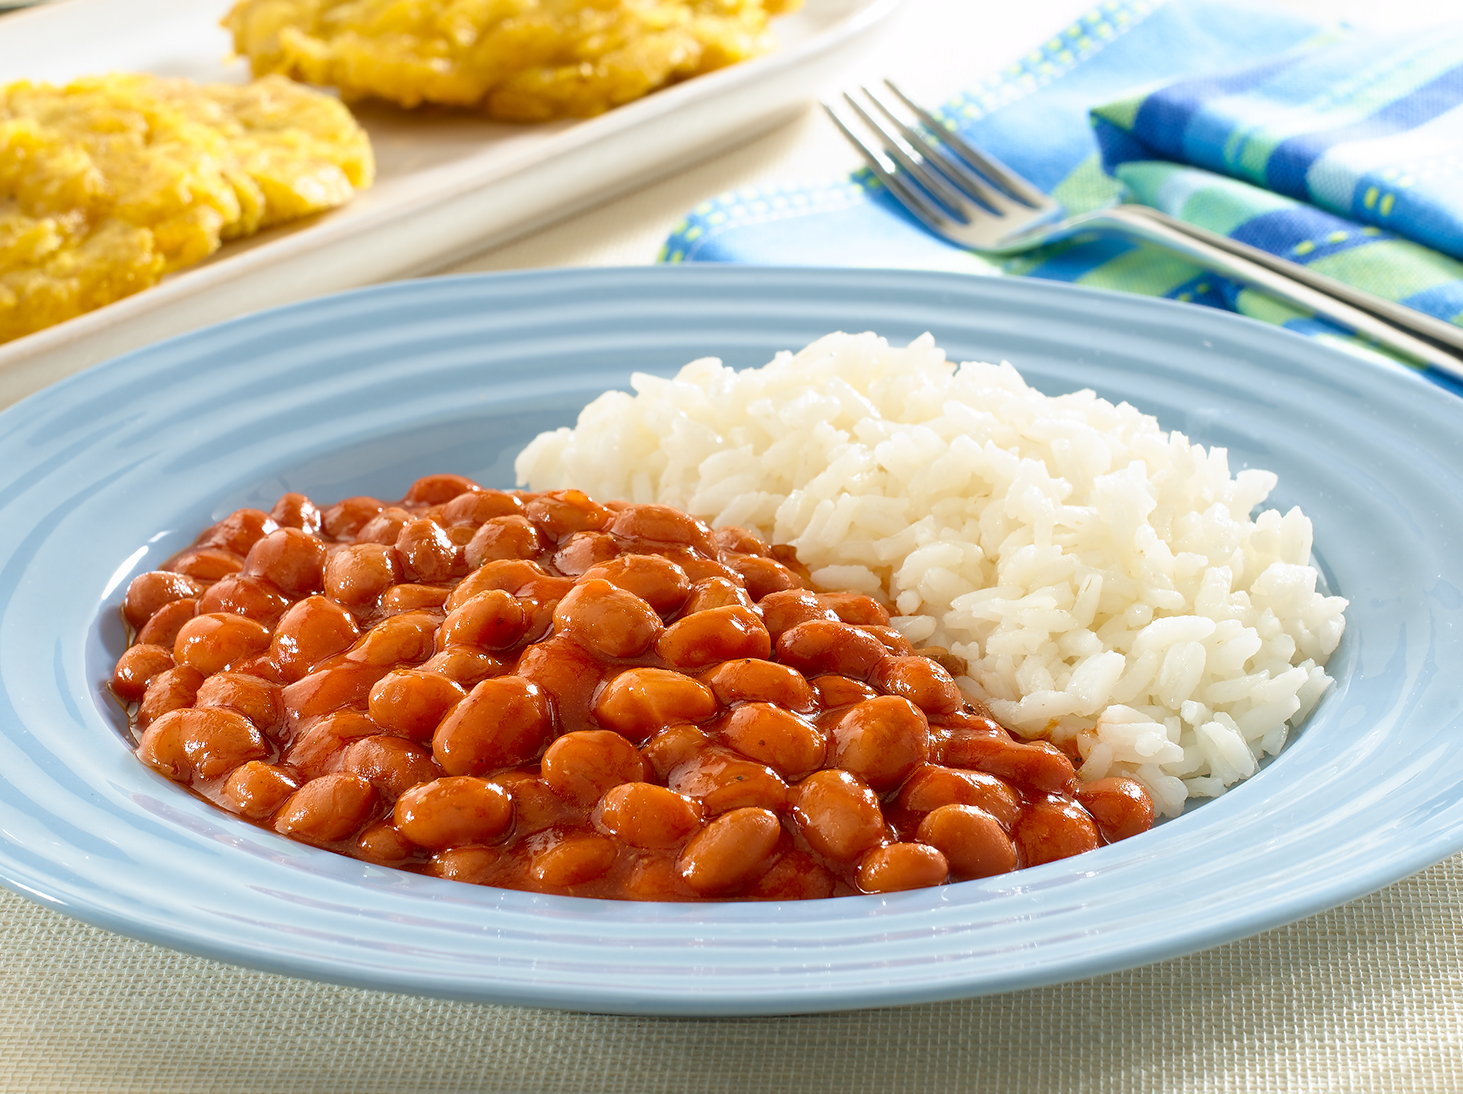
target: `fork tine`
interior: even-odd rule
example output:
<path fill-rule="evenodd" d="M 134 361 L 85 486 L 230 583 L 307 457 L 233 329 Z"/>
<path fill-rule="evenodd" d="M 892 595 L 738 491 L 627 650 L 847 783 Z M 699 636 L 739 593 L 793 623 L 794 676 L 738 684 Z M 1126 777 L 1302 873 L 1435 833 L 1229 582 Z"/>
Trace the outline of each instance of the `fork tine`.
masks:
<path fill-rule="evenodd" d="M 866 85 L 859 89 L 886 116 L 909 146 L 923 161 L 946 178 L 968 198 L 972 197 L 989 212 L 1001 216 L 1025 207 L 1024 203 L 1016 202 L 955 158 L 943 153 L 938 144 L 903 121 L 883 98 Z"/>
<path fill-rule="evenodd" d="M 885 78 L 884 83 L 916 116 L 964 159 L 1017 200 L 1031 208 L 1040 209 L 1048 207 L 1051 203 L 1048 197 L 999 161 L 968 142 L 908 96 L 892 81 Z"/>
<path fill-rule="evenodd" d="M 832 120 L 861 154 L 871 170 L 905 208 L 934 232 L 942 235 L 948 232 L 953 222 L 949 214 L 931 202 L 929 198 L 904 182 L 897 174 L 895 165 L 884 158 L 882 151 L 875 149 L 845 121 L 831 103 L 824 99 L 821 104 Z"/>
<path fill-rule="evenodd" d="M 905 143 L 869 113 L 856 99 L 846 93 L 843 98 L 864 123 L 883 140 L 884 151 L 894 159 L 900 169 L 919 182 L 938 201 L 963 221 L 968 223 L 972 214 L 981 215 L 972 206 L 968 196 L 954 187 L 941 175 L 929 169 L 920 159 L 917 151 Z"/>

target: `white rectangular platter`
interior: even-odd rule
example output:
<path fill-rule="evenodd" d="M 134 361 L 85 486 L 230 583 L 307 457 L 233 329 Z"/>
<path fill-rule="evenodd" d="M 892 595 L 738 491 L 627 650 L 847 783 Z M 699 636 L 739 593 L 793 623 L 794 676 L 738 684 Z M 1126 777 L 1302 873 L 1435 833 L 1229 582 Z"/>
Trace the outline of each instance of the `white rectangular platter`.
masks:
<path fill-rule="evenodd" d="M 892 14 L 899 0 L 805 0 L 803 10 L 774 21 L 779 51 L 681 84 L 597 117 L 531 126 L 504 125 L 465 113 L 410 113 L 383 105 L 362 105 L 355 111 L 372 139 L 379 171 L 374 186 L 340 209 L 227 245 L 208 261 L 170 276 L 155 287 L 90 313 L 0 346 L 0 408 L 68 374 L 153 341 L 270 306 L 396 277 L 429 272 L 684 166 L 782 121 L 838 76 Z M 248 66 L 231 55 L 229 35 L 218 25 L 232 0 L 63 0 L 0 19 L 0 83 L 25 78 L 57 82 L 110 71 L 139 71 L 204 80 L 243 82 Z"/>

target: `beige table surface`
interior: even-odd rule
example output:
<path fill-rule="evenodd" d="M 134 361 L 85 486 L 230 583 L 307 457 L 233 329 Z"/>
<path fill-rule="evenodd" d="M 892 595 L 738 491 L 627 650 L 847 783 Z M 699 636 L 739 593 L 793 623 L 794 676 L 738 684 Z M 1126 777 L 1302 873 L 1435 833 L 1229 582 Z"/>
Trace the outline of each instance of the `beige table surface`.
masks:
<path fill-rule="evenodd" d="M 668 1092 L 936 1092 L 1463 1091 L 1463 856 L 1337 910 L 1210 951 L 1090 981 L 949 1004 L 798 1018 L 707 1020 L 620 1018 L 441 1002 L 310 983 L 185 956 L 91 928 L 0 892 L 0 1091 L 307 1091 Z M 670 227 L 689 206 L 725 190 L 837 174 L 855 161 L 817 111 L 774 132 L 606 205 L 457 266 L 450 272 L 651 262 Z M 900 75 L 928 98 L 954 91 L 1055 31 L 1088 6 L 1086 0 L 1021 0 L 998 11 L 990 0 L 906 0 L 907 8 L 861 71 Z M 1426 23 L 1457 7 L 1457 0 L 1396 0 L 1385 7 L 1356 0 L 1284 0 L 1285 6 L 1367 22 L 1382 13 L 1391 25 Z"/>

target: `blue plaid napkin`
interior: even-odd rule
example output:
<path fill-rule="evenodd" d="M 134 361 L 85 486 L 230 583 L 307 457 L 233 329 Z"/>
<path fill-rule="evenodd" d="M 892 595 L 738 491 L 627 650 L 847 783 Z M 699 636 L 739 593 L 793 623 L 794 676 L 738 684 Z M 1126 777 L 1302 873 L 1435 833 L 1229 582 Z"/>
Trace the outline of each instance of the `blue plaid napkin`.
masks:
<path fill-rule="evenodd" d="M 1355 221 L 1385 229 L 1455 257 L 1463 258 L 1463 71 L 1463 28 L 1461 24 L 1395 35 L 1337 34 L 1335 41 L 1294 50 L 1236 70 L 1180 81 L 1099 107 L 1092 114 L 1106 168 L 1132 161 L 1177 161 L 1240 179 Z M 1463 311 L 1463 295 L 1454 300 L 1453 313 Z"/>
<path fill-rule="evenodd" d="M 1276 253 L 1463 326 L 1463 262 L 1463 209 L 1458 171 L 1463 162 L 1463 25 L 1406 35 L 1372 35 L 1319 25 L 1283 11 L 1215 0 L 1107 0 L 1064 31 L 940 110 L 942 119 L 997 155 L 1076 213 L 1121 200 L 1138 201 Z M 944 243 L 919 227 L 867 171 L 823 183 L 738 191 L 701 204 L 675 227 L 660 260 L 936 268 L 986 274 L 1035 276 L 1196 302 L 1260 318 L 1359 353 L 1376 352 L 1336 328 L 1160 251 L 1115 240 L 1070 241 L 1006 259 L 987 258 Z M 1463 386 L 1428 369 L 1427 375 L 1463 394 Z"/>

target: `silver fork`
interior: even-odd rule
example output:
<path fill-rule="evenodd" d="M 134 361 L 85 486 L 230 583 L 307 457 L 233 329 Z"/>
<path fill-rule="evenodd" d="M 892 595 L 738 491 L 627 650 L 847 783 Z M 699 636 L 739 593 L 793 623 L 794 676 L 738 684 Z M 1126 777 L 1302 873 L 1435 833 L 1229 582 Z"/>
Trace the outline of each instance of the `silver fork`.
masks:
<path fill-rule="evenodd" d="M 1060 204 L 989 154 L 967 142 L 886 79 L 891 96 L 862 85 L 863 101 L 845 92 L 843 102 L 858 120 L 853 123 L 839 103 L 822 103 L 834 122 L 863 155 L 871 170 L 907 210 L 935 234 L 965 248 L 996 255 L 1016 254 L 1081 233 L 1116 235 L 1162 247 L 1219 274 L 1325 318 L 1404 355 L 1463 379 L 1463 330 L 1249 246 L 1209 232 L 1143 206 L 1123 204 L 1065 218 Z"/>

